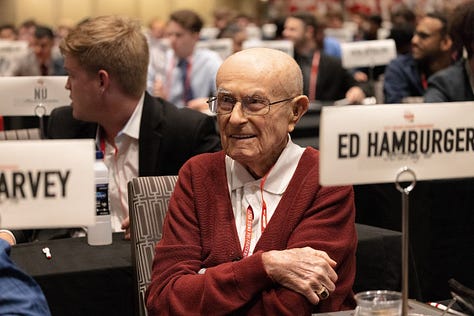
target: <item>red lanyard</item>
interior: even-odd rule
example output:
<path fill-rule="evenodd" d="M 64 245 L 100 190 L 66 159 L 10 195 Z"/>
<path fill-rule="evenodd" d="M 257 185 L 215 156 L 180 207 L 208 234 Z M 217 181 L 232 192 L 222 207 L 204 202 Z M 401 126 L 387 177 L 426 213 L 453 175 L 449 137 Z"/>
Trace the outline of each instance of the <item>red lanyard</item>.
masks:
<path fill-rule="evenodd" d="M 246 218 L 245 237 L 243 250 L 243 257 L 247 257 L 249 255 L 252 236 L 252 223 L 254 218 L 254 214 L 251 205 L 248 205 L 246 213 Z M 260 190 L 262 201 L 261 225 L 261 233 L 263 233 L 267 225 L 267 207 L 263 195 L 263 188 L 270 170 L 262 179 L 260 183 Z"/>
<path fill-rule="evenodd" d="M 310 78 L 309 87 L 309 97 L 310 101 L 314 101 L 316 98 L 316 92 L 317 78 L 319 67 L 320 57 L 320 53 L 321 52 L 317 51 L 313 54 L 312 62 Z"/>
<path fill-rule="evenodd" d="M 422 87 L 426 90 L 428 85 L 426 76 L 423 72 L 421 75 L 421 79 Z"/>

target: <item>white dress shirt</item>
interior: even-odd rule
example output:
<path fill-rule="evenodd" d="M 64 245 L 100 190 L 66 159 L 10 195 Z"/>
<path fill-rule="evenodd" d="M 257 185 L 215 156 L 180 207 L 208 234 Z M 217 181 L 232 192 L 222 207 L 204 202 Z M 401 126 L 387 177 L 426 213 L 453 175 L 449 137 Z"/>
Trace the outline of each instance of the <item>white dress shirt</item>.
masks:
<path fill-rule="evenodd" d="M 190 84 L 193 94 L 193 98 L 207 98 L 215 93 L 216 89 L 216 85 L 215 78 L 222 61 L 221 57 L 215 52 L 208 49 L 201 48 L 197 48 L 187 60 L 190 65 Z M 158 78 L 165 78 L 163 83 L 166 93 L 166 99 L 180 108 L 185 106 L 183 94 L 184 90 L 181 71 L 178 66 L 178 57 L 175 56 L 173 50 L 169 49 L 166 54 L 166 73 L 160 76 L 160 69 L 157 69 L 156 64 L 150 63 L 148 68 L 147 91 L 153 95 L 153 89 L 154 81 Z"/>
<path fill-rule="evenodd" d="M 140 125 L 143 107 L 144 93 L 137 106 L 125 126 L 117 135 L 114 140 L 115 147 L 106 141 L 105 145 L 104 162 L 108 168 L 109 188 L 109 196 L 112 227 L 113 232 L 124 231 L 121 227 L 122 222 L 128 215 L 128 203 L 127 184 L 133 177 L 137 177 L 139 173 L 139 137 Z M 100 145 L 100 140 L 98 139 Z"/>
<path fill-rule="evenodd" d="M 236 227 L 242 248 L 244 246 L 247 212 L 247 208 L 250 203 L 254 212 L 254 218 L 252 224 L 252 235 L 249 255 L 252 254 L 256 244 L 262 234 L 261 228 L 262 202 L 260 187 L 261 179 L 254 179 L 252 175 L 239 163 L 226 155 L 226 171 Z M 292 142 L 288 134 L 289 141 L 277 161 L 268 174 L 263 190 L 263 197 L 267 206 L 267 222 L 269 222 L 283 195 L 292 177 L 300 159 L 305 149 Z"/>

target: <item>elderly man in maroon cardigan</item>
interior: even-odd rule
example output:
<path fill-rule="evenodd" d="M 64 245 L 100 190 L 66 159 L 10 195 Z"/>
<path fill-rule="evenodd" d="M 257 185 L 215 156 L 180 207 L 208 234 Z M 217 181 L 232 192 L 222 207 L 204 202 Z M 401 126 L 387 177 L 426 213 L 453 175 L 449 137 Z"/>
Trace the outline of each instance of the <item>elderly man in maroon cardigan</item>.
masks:
<path fill-rule="evenodd" d="M 261 48 L 243 50 L 231 56 L 223 64 L 217 74 L 217 95 L 209 100 L 210 108 L 217 115 L 223 151 L 193 157 L 181 169 L 164 225 L 163 237 L 156 247 L 151 284 L 147 292 L 147 305 L 150 315 L 309 315 L 313 312 L 328 312 L 354 308 L 352 288 L 355 275 L 355 256 L 357 240 L 354 221 L 355 213 L 353 189 L 349 186 L 323 187 L 319 184 L 319 152 L 312 148 L 303 148 L 292 142 L 289 134 L 309 106 L 308 98 L 302 94 L 302 75 L 299 67 L 291 57 L 276 50 Z"/>

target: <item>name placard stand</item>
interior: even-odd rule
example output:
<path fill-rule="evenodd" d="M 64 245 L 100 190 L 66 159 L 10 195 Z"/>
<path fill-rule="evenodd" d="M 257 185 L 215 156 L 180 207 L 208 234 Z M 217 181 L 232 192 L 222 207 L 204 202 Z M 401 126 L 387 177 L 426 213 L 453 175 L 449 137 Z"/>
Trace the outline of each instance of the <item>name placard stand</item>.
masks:
<path fill-rule="evenodd" d="M 402 204 L 402 290 L 401 288 L 402 296 L 402 316 L 408 316 L 408 283 L 409 255 L 409 194 L 414 188 L 416 184 L 416 176 L 413 170 L 405 166 L 401 168 L 396 177 L 395 182 L 396 189 L 401 192 Z M 411 183 L 403 188 L 400 182 L 401 175 L 407 174 L 412 177 Z"/>
<path fill-rule="evenodd" d="M 47 111 L 46 107 L 40 102 L 35 106 L 34 111 L 35 116 L 38 118 L 39 124 L 40 134 L 40 138 L 43 139 L 45 138 L 45 132 L 44 119 L 44 115 L 46 115 Z"/>

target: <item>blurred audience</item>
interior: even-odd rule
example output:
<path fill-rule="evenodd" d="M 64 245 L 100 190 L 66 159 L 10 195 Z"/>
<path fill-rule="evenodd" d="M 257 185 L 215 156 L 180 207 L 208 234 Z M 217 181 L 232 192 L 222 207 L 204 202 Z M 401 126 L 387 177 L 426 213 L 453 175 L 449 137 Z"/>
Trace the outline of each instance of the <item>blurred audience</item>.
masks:
<path fill-rule="evenodd" d="M 324 19 L 325 17 L 325 23 L 328 28 L 333 28 L 337 29 L 345 27 L 344 26 L 344 15 L 342 10 L 335 9 L 331 9 L 325 14 Z"/>
<path fill-rule="evenodd" d="M 153 44 L 154 41 L 160 41 L 164 38 L 165 34 L 165 30 L 166 24 L 161 18 L 155 17 L 148 22 L 148 26 L 146 34 L 145 34 L 149 43 Z"/>
<path fill-rule="evenodd" d="M 217 38 L 221 38 L 222 36 L 222 32 L 232 23 L 234 23 L 234 20 L 236 16 L 236 12 L 233 10 L 229 8 L 225 7 L 217 7 L 213 12 L 213 26 L 218 29 L 218 33 L 216 37 Z"/>
<path fill-rule="evenodd" d="M 294 43 L 295 59 L 302 71 L 304 82 L 303 92 L 309 96 L 310 102 L 315 100 L 325 102 L 333 101 L 343 99 L 349 104 L 357 104 L 362 102 L 365 97 L 365 92 L 358 86 L 356 81 L 350 73 L 342 67 L 340 59 L 329 56 L 325 54 L 318 38 L 320 29 L 315 16 L 310 13 L 302 12 L 290 15 L 286 18 L 283 36 Z"/>
<path fill-rule="evenodd" d="M 13 41 L 17 40 L 18 35 L 15 26 L 12 24 L 4 24 L 0 26 L 0 40 L 8 40 Z"/>
<path fill-rule="evenodd" d="M 62 56 L 58 55 L 54 55 L 55 40 L 55 36 L 51 28 L 44 26 L 40 26 L 38 25 L 35 30 L 32 46 L 34 52 L 36 57 L 36 61 L 38 66 L 39 72 L 38 74 L 43 76 L 54 75 L 66 75 L 63 65 L 64 62 Z"/>
<path fill-rule="evenodd" d="M 21 24 L 18 28 L 18 40 L 25 41 L 29 43 L 31 45 L 34 39 L 34 35 L 36 27 L 37 24 L 35 20 L 31 19 L 28 19 L 21 23 Z"/>
<path fill-rule="evenodd" d="M 448 33 L 447 18 L 441 13 L 434 12 L 428 14 L 419 21 L 411 41 L 412 45 L 412 54 L 400 55 L 389 63 L 384 74 L 384 91 L 385 103 L 402 103 L 405 97 L 422 97 L 427 87 L 427 81 L 429 77 L 438 71 L 447 67 L 454 61 L 452 55 L 453 49 L 452 40 Z"/>
<path fill-rule="evenodd" d="M 152 95 L 162 97 L 180 107 L 189 107 L 198 110 L 207 110 L 206 99 L 215 92 L 215 77 L 218 68 L 222 62 L 221 58 L 216 52 L 202 48 L 196 48 L 196 44 L 199 40 L 200 32 L 203 25 L 203 21 L 199 15 L 191 10 L 179 10 L 172 13 L 169 18 L 166 28 L 166 35 L 172 49 L 167 52 L 164 64 L 165 73 L 154 65 L 150 64 L 148 71 L 148 78 L 147 89 Z"/>
<path fill-rule="evenodd" d="M 468 0 L 458 6 L 454 9 L 449 32 L 454 42 L 455 51 L 465 50 L 467 57 L 460 60 L 454 64 L 430 77 L 428 81 L 428 87 L 423 98 L 425 102 L 441 102 L 470 101 L 474 101 L 474 1 Z"/>
<path fill-rule="evenodd" d="M 233 43 L 233 48 L 232 50 L 234 53 L 239 51 L 242 50 L 244 41 L 248 40 L 247 39 L 247 33 L 245 28 L 243 28 L 236 23 L 230 23 L 225 29 L 224 28 L 220 34 L 220 38 L 228 38 L 232 39 Z"/>

